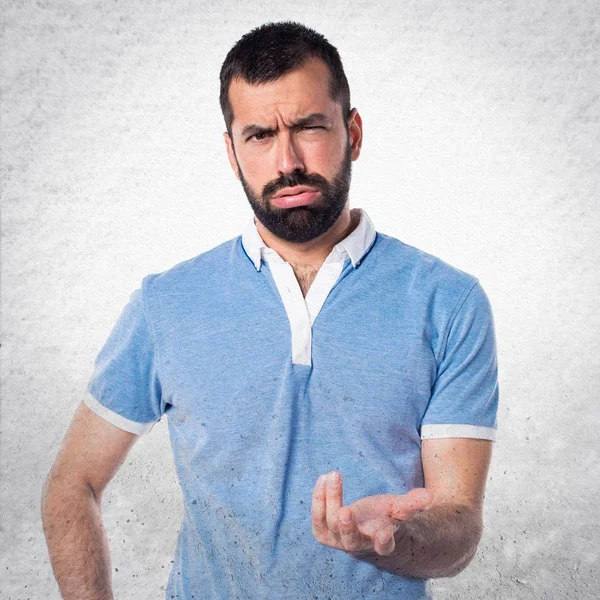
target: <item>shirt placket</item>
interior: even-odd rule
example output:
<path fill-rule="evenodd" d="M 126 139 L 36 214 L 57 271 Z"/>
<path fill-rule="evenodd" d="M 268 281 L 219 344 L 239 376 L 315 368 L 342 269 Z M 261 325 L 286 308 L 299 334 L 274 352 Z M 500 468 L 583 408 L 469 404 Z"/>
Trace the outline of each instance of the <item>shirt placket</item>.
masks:
<path fill-rule="evenodd" d="M 292 353 L 292 364 L 311 366 L 311 350 L 312 336 L 311 321 L 307 306 L 291 265 L 283 260 L 272 249 L 263 248 L 263 255 L 265 260 L 269 265 L 273 278 L 286 311 L 291 331 Z"/>
<path fill-rule="evenodd" d="M 344 261 L 347 255 L 344 251 L 334 249 L 332 253 L 320 268 L 309 290 L 305 299 L 291 265 L 282 259 L 278 254 L 268 247 L 262 247 L 263 258 L 269 265 L 275 283 L 286 311 L 290 325 L 292 349 L 292 363 L 301 365 L 312 366 L 312 326 L 326 299 L 343 270 Z"/>
<path fill-rule="evenodd" d="M 320 268 L 311 286 L 308 291 L 305 301 L 310 319 L 311 327 L 323 306 L 329 294 L 338 280 L 342 272 L 347 255 L 345 251 L 334 248 L 332 252 Z"/>

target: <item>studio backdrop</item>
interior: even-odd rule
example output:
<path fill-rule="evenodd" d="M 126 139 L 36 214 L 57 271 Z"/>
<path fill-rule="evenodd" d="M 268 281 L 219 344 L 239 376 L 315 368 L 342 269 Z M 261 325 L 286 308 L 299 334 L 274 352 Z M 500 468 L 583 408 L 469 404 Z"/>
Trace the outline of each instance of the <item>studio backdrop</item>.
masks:
<path fill-rule="evenodd" d="M 2 8 L 2 307 L 1 468 L 1 597 L 15 600 L 59 598 L 39 520 L 41 488 L 75 408 L 84 397 L 95 357 L 126 302 L 146 274 L 160 272 L 240 234 L 251 217 L 250 207 L 227 161 L 218 99 L 220 66 L 228 50 L 243 33 L 264 22 L 292 19 L 317 29 L 339 49 L 364 127 L 362 156 L 353 166 L 350 206 L 365 208 L 376 228 L 478 277 L 493 304 L 500 371 L 499 427 L 486 494 L 484 535 L 474 562 L 459 577 L 434 581 L 437 599 L 591 599 L 600 596 L 597 502 L 600 491 L 598 437 L 600 348 L 599 169 L 600 143 L 600 6 L 593 0 L 523 2 L 518 0 L 345 2 L 139 1 L 90 2 L 83 0 L 4 1 Z M 181 502 L 164 420 L 138 442 L 104 497 L 104 520 L 111 546 L 115 595 L 121 600 L 162 597 L 167 580 L 181 517 Z"/>

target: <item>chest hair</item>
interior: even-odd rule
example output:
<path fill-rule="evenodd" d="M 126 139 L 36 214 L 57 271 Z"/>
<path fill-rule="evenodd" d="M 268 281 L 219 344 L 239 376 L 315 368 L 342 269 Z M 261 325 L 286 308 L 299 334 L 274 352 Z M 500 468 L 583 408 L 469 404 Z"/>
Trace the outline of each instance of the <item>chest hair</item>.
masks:
<path fill-rule="evenodd" d="M 293 270 L 302 292 L 303 296 L 306 297 L 307 293 L 317 274 L 319 269 L 307 264 L 291 264 Z"/>

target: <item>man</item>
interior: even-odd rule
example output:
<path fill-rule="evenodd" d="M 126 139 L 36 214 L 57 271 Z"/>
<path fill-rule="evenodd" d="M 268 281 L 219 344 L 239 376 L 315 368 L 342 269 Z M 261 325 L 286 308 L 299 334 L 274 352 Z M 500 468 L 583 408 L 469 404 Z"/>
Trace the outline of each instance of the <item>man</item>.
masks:
<path fill-rule="evenodd" d="M 483 495 L 494 435 L 498 395 L 494 335 L 489 302 L 476 279 L 375 230 L 365 212 L 348 208 L 351 162 L 360 156 L 363 124 L 357 109 L 351 109 L 348 85 L 337 50 L 317 33 L 293 22 L 264 25 L 241 38 L 228 54 L 221 71 L 221 104 L 226 124 L 225 141 L 230 164 L 241 182 L 256 217 L 244 234 L 161 274 L 146 277 L 129 302 L 98 358 L 86 401 L 79 407 L 45 487 L 44 524 L 54 571 L 64 598 L 112 599 L 108 548 L 99 515 L 102 493 L 136 439 L 166 413 L 184 502 L 184 516 L 166 598 L 404 598 L 430 598 L 428 578 L 454 575 L 469 564 L 481 535 Z"/>

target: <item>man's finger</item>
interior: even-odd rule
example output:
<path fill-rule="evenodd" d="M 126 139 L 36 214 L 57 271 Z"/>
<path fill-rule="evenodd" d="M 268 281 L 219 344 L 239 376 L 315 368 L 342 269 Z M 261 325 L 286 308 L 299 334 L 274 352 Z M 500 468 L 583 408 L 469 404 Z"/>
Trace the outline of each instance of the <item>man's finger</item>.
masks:
<path fill-rule="evenodd" d="M 367 539 L 365 537 L 359 530 L 356 521 L 352 512 L 348 507 L 342 507 L 338 513 L 338 532 L 340 536 L 340 542 L 344 550 L 348 552 L 356 552 L 365 548 Z"/>
<path fill-rule="evenodd" d="M 327 526 L 330 532 L 337 533 L 338 527 L 338 514 L 339 510 L 343 505 L 343 501 L 342 478 L 340 472 L 334 471 L 327 474 L 326 489 L 326 516 Z"/>
<path fill-rule="evenodd" d="M 395 519 L 402 520 L 409 520 L 418 512 L 426 510 L 432 506 L 434 499 L 433 493 L 423 488 L 416 488 L 411 490 L 406 494 L 400 497 L 393 505 L 389 516 Z"/>
<path fill-rule="evenodd" d="M 326 495 L 325 486 L 326 476 L 322 474 L 317 480 L 313 492 L 312 506 L 311 510 L 312 516 L 312 524 L 313 534 L 319 541 L 328 533 L 326 517 Z"/>
<path fill-rule="evenodd" d="M 392 527 L 388 527 L 378 530 L 373 537 L 373 543 L 375 552 L 380 555 L 385 556 L 391 554 L 395 548 L 395 544 L 394 531 Z"/>

